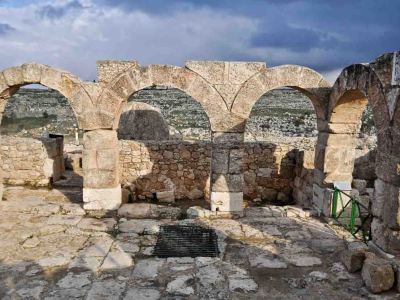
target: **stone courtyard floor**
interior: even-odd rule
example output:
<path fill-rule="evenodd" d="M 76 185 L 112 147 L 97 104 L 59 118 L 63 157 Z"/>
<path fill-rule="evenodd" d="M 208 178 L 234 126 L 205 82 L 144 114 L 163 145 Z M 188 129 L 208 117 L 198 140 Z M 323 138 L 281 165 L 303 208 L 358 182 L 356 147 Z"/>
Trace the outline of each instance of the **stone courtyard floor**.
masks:
<path fill-rule="evenodd" d="M 126 219 L 117 216 L 98 218 L 86 216 L 79 203 L 74 203 L 74 199 L 79 199 L 79 191 L 60 191 L 28 190 L 21 188 L 8 188 L 5 193 L 5 201 L 0 201 L 0 299 L 227 299 L 399 299 L 393 292 L 377 296 L 369 293 L 363 284 L 360 273 L 350 274 L 340 262 L 339 255 L 346 245 L 340 234 L 328 225 L 315 218 L 305 218 L 292 214 L 288 216 L 282 208 L 273 206 L 246 209 L 244 217 L 239 219 L 189 220 Z M 167 223 L 194 223 L 214 228 L 219 236 L 220 257 L 176 258 L 159 259 L 152 255 L 159 226 Z"/>

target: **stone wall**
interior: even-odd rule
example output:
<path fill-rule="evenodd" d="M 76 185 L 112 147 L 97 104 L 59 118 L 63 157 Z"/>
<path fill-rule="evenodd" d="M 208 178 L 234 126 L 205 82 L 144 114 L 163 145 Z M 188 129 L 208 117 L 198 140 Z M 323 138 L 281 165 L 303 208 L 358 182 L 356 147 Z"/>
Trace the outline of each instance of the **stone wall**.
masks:
<path fill-rule="evenodd" d="M 209 191 L 209 185 L 211 154 L 211 143 L 203 141 L 165 141 L 161 142 L 145 141 L 134 141 L 120 140 L 120 160 L 121 180 L 123 185 L 130 183 L 135 184 L 137 197 L 146 198 L 153 198 L 152 193 L 169 189 L 167 178 L 174 184 L 176 199 L 194 199 L 204 197 Z M 265 142 L 255 142 L 253 143 L 245 143 L 243 160 L 244 182 L 244 192 L 245 198 L 250 199 L 260 198 L 267 201 L 284 203 L 292 201 L 292 190 L 295 174 L 297 151 L 288 145 L 277 145 Z"/>
<path fill-rule="evenodd" d="M 244 196 L 251 199 L 260 198 L 272 203 L 277 202 L 282 204 L 291 202 L 292 198 L 292 189 L 295 172 L 294 172 L 296 163 L 295 160 L 297 150 L 288 145 L 277 145 L 273 143 L 261 142 L 256 142 L 252 143 L 245 143 L 243 160 L 244 188 Z"/>
<path fill-rule="evenodd" d="M 59 179 L 64 171 L 63 146 L 63 138 L 57 138 L 35 139 L 29 138 L 2 137 L 0 144 L 0 164 L 4 179 L 5 184 L 16 185 L 47 186 L 52 182 Z"/>
<path fill-rule="evenodd" d="M 120 158 L 121 182 L 125 185 L 128 183 L 134 183 L 136 187 L 137 196 L 151 198 L 152 193 L 171 189 L 166 184 L 167 179 L 171 180 L 175 188 L 175 199 L 189 198 L 194 199 L 203 197 L 207 192 L 207 183 L 210 172 L 211 143 L 207 142 L 152 141 L 146 141 L 140 142 L 136 141 L 120 140 Z"/>

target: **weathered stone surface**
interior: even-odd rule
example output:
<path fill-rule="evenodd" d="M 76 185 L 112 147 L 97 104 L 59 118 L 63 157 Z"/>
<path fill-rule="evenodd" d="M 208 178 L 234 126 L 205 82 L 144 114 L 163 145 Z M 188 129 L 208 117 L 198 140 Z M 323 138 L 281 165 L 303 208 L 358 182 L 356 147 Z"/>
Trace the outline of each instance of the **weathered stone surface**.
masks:
<path fill-rule="evenodd" d="M 235 211 L 242 211 L 243 209 L 243 193 L 241 192 L 212 192 L 211 195 L 211 210 L 214 211 L 220 211 L 224 212 Z"/>
<path fill-rule="evenodd" d="M 157 289 L 149 288 L 132 288 L 127 291 L 127 292 L 124 298 L 124 300 L 156 300 L 160 299 L 161 295 L 161 294 Z"/>
<path fill-rule="evenodd" d="M 166 290 L 169 294 L 175 295 L 188 296 L 194 294 L 194 289 L 192 286 L 193 282 L 194 284 L 194 279 L 192 276 L 188 275 L 184 275 L 178 277 L 172 281 L 168 283 Z"/>
<path fill-rule="evenodd" d="M 154 220 L 148 220 L 144 219 L 142 220 L 134 220 L 124 221 L 119 224 L 119 230 L 122 232 L 131 232 L 141 234 L 145 233 L 150 234 L 158 233 L 159 229 L 160 223 Z"/>
<path fill-rule="evenodd" d="M 83 194 L 84 208 L 87 210 L 114 210 L 118 209 L 121 203 L 121 189 L 122 188 L 118 187 L 113 188 L 104 188 L 99 189 L 89 188 L 83 188 Z"/>
<path fill-rule="evenodd" d="M 101 270 L 107 270 L 122 269 L 127 268 L 133 265 L 133 261 L 130 255 L 126 253 L 122 250 L 113 250 L 108 253 L 103 263 L 100 267 Z"/>
<path fill-rule="evenodd" d="M 99 231 L 108 232 L 113 230 L 117 222 L 112 218 L 97 219 L 91 218 L 83 218 L 78 224 L 78 228 L 89 231 Z"/>
<path fill-rule="evenodd" d="M 169 140 L 169 128 L 167 123 L 163 117 L 160 110 L 144 103 L 135 103 L 124 104 L 123 111 L 120 118 L 118 129 L 118 138 L 126 140 Z"/>
<path fill-rule="evenodd" d="M 347 270 L 352 273 L 362 269 L 360 268 L 362 268 L 365 258 L 365 254 L 368 249 L 368 248 L 364 243 L 358 242 L 351 242 L 350 244 L 349 242 L 347 249 L 344 250 L 341 255 L 341 259 L 342 263 L 346 266 Z"/>
<path fill-rule="evenodd" d="M 392 288 L 394 283 L 394 272 L 391 264 L 383 259 L 377 257 L 371 253 L 367 253 L 362 270 L 362 277 L 366 286 L 371 292 L 376 293 L 380 293 L 388 290 Z"/>
<path fill-rule="evenodd" d="M 98 281 L 94 282 L 90 290 L 89 291 L 86 299 L 94 300 L 103 299 L 117 299 L 121 296 L 125 289 L 125 283 L 121 283 L 116 281 L 112 279 L 106 279 L 108 280 Z"/>

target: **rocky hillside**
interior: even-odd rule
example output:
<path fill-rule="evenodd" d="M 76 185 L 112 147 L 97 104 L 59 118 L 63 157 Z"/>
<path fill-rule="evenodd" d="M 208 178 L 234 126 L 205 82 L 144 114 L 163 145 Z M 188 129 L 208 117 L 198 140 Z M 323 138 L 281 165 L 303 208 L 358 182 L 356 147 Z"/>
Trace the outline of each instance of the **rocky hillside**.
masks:
<path fill-rule="evenodd" d="M 301 93 L 295 90 L 286 88 L 274 90 L 264 95 L 254 106 L 246 126 L 246 140 L 269 140 L 290 138 L 290 142 L 295 141 L 300 144 L 304 141 L 313 141 L 317 134 L 316 125 L 316 119 L 312 105 L 309 99 Z M 1 128 L 1 133 L 6 135 L 33 136 L 41 135 L 47 127 L 49 132 L 67 135 L 67 139 L 73 137 L 74 125 L 77 123 L 73 112 L 66 99 L 56 91 L 50 90 L 28 89 L 21 89 L 11 99 L 6 107 Z M 151 87 L 140 91 L 130 97 L 129 101 L 143 102 L 159 108 L 170 126 L 171 134 L 178 139 L 210 139 L 210 132 L 208 119 L 200 104 L 180 90 L 164 87 Z M 363 123 L 362 130 L 368 134 L 373 134 L 374 128 L 370 109 L 367 107 L 363 117 Z"/>

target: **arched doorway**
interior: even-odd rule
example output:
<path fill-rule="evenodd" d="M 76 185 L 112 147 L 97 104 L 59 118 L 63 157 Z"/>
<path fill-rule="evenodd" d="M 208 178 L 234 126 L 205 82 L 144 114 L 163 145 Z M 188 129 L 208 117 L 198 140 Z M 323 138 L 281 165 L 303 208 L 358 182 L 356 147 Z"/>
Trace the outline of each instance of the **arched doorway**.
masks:
<path fill-rule="evenodd" d="M 82 203 L 83 172 L 82 167 L 82 133 L 78 127 L 78 121 L 68 100 L 59 92 L 39 84 L 27 84 L 21 87 L 15 87 L 10 90 L 3 110 L 0 130 L 1 138 L 1 151 L 0 155 L 3 181 L 7 186 L 23 186 L 27 189 L 48 188 L 58 190 L 52 194 L 58 195 L 66 201 Z M 5 196 L 7 197 L 7 188 Z"/>
<path fill-rule="evenodd" d="M 245 154 L 243 163 L 244 173 L 244 197 L 252 201 L 251 205 L 260 205 L 264 203 L 278 205 L 297 204 L 307 208 L 311 207 L 313 194 L 314 148 L 317 135 L 317 118 L 312 103 L 308 97 L 299 91 L 291 88 L 283 87 L 269 91 L 260 97 L 253 107 L 246 123 L 245 138 Z"/>
<path fill-rule="evenodd" d="M 132 94 L 125 105 L 119 121 L 118 132 L 120 142 L 121 180 L 123 188 L 124 201 L 172 203 L 181 207 L 187 208 L 194 205 L 209 206 L 205 200 L 209 198 L 209 181 L 211 169 L 211 147 L 210 138 L 211 132 L 209 120 L 201 105 L 190 96 L 181 90 L 173 87 L 158 85 L 144 88 Z"/>

